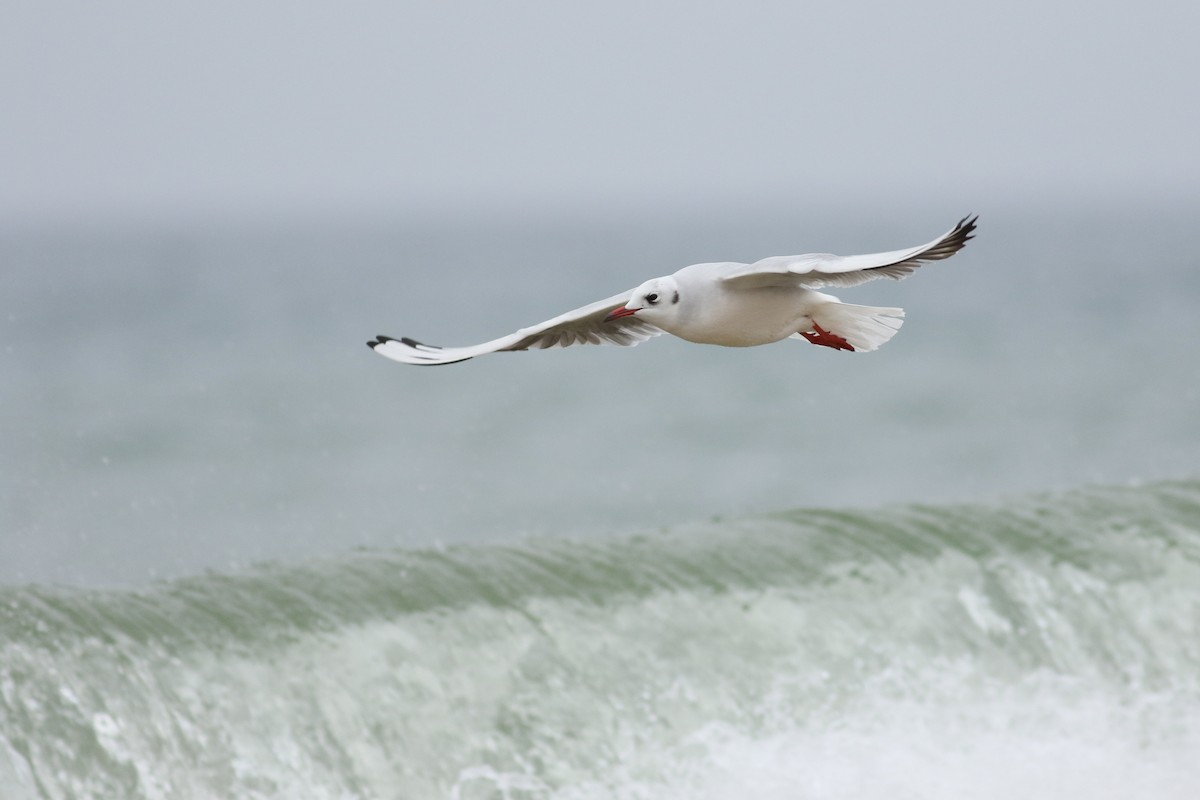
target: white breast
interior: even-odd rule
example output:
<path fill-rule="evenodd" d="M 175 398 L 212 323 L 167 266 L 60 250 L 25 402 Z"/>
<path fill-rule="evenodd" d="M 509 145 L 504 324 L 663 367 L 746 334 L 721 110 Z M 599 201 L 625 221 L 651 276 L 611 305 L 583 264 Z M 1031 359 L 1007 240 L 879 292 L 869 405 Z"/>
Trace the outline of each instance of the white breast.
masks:
<path fill-rule="evenodd" d="M 691 342 L 736 347 L 756 346 L 782 340 L 799 331 L 810 329 L 812 321 L 808 314 L 809 307 L 819 294 L 796 286 L 735 289 L 716 279 L 716 274 L 723 264 L 700 264 L 680 270 L 674 276 L 679 283 L 681 298 L 678 318 L 663 326 L 667 332 Z"/>

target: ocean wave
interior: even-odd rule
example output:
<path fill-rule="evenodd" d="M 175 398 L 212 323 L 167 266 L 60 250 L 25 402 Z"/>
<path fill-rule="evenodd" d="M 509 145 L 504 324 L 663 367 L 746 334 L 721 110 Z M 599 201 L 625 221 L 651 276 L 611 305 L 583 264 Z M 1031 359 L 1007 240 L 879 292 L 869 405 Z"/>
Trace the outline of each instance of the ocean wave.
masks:
<path fill-rule="evenodd" d="M 0 590 L 0 785 L 16 787 L 12 797 L 725 797 L 751 785 L 755 796 L 890 796 L 868 785 L 934 797 L 958 796 L 973 765 L 994 785 L 1016 791 L 1061 761 L 1072 793 L 1134 780 L 1164 795 L 1200 777 L 1189 758 L 1200 737 L 1200 480 L 1024 497 L 992 505 L 909 506 L 866 511 L 799 510 L 766 516 L 691 524 L 656 533 L 586 540 L 565 538 L 427 551 L 363 551 L 301 565 L 265 565 L 249 575 L 203 575 L 132 592 L 20 587 Z M 1101 756 L 1125 768 L 1093 771 Z"/>

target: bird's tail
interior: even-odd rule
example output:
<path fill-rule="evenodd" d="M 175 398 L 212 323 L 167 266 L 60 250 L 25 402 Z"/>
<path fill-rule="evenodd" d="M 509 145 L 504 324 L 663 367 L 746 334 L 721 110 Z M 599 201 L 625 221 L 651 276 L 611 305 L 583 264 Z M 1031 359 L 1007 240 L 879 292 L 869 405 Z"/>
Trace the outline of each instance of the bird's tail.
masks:
<path fill-rule="evenodd" d="M 857 352 L 869 352 L 875 350 L 892 338 L 903 324 L 904 311 L 900 308 L 890 307 L 876 307 L 848 304 L 835 300 L 820 304 L 811 314 L 814 323 L 826 331 L 844 339 Z"/>

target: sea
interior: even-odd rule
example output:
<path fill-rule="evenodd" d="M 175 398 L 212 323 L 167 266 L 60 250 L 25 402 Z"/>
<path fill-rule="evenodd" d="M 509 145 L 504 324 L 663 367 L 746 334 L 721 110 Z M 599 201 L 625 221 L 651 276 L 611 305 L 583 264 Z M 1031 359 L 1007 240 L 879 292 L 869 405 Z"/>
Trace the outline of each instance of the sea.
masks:
<path fill-rule="evenodd" d="M 966 208 L 921 201 L 900 209 L 776 203 L 764 208 L 470 210 L 318 218 L 0 225 L 0 798 L 590 800 L 1196 798 L 1200 790 L 1200 203 L 1029 200 Z M 970 211 L 981 215 L 975 241 L 903 282 L 880 281 L 835 292 L 849 302 L 906 308 L 904 329 L 877 353 L 844 353 L 794 340 L 752 349 L 707 348 L 661 336 L 634 348 L 599 347 L 498 354 L 435 369 L 392 364 L 364 346 L 379 333 L 453 346 L 491 339 L 690 264 L 812 251 L 873 252 L 928 242 Z"/>

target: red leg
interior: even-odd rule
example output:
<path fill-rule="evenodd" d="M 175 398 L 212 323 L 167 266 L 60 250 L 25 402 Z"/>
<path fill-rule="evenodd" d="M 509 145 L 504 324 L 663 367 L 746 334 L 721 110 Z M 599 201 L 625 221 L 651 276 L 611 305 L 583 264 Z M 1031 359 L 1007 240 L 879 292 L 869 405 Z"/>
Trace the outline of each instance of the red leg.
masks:
<path fill-rule="evenodd" d="M 838 350 L 854 351 L 854 349 L 845 338 L 839 335 L 825 330 L 820 326 L 814 322 L 813 326 L 814 331 L 802 332 L 799 334 L 813 344 L 829 347 Z"/>

